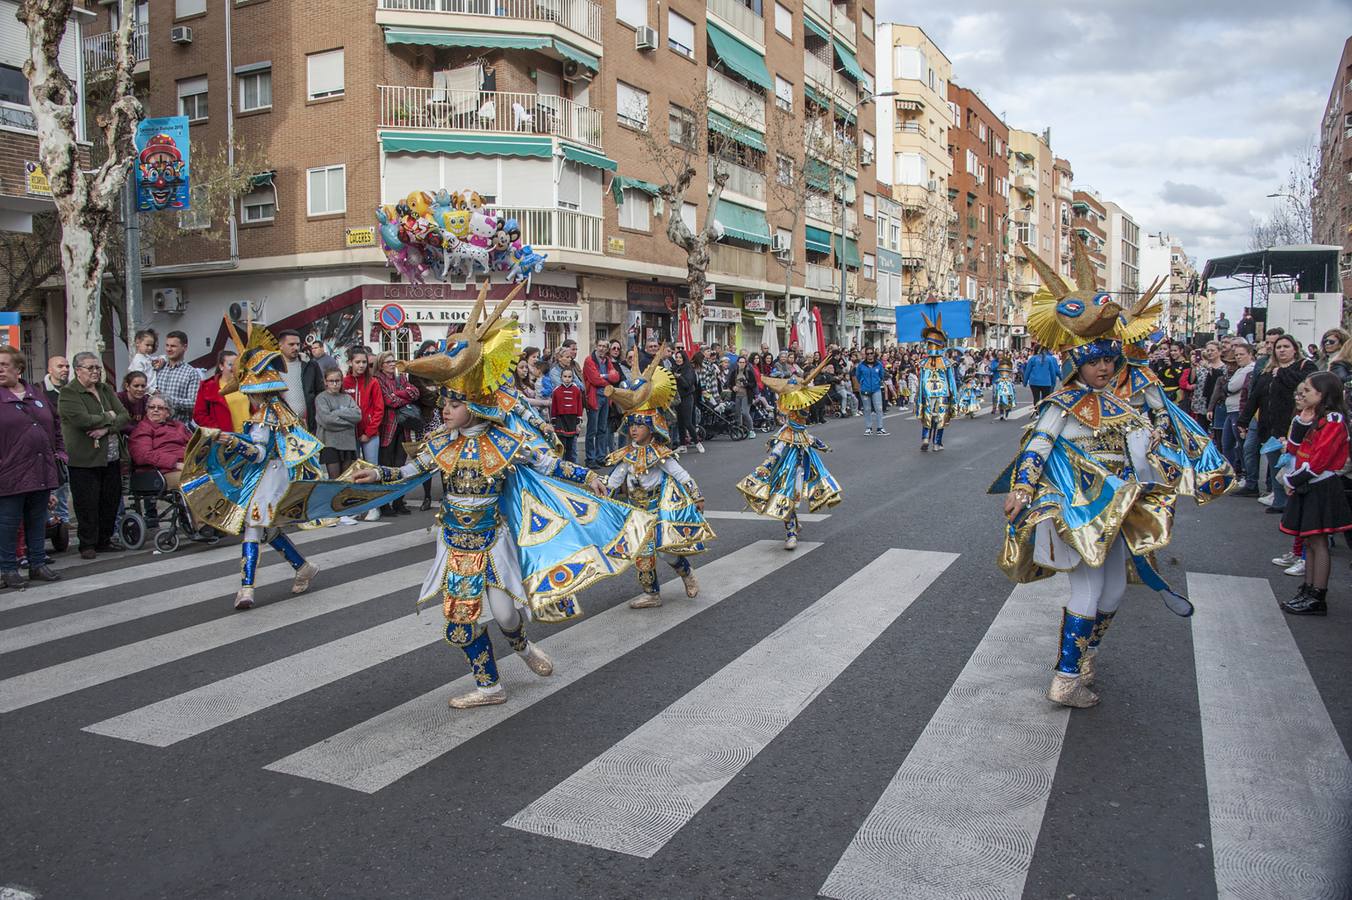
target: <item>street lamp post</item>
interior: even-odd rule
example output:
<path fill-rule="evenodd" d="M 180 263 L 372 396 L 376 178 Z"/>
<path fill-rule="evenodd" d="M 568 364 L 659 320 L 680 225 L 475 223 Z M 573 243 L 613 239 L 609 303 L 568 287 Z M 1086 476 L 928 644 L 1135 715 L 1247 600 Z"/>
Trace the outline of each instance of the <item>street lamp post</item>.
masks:
<path fill-rule="evenodd" d="M 846 193 L 847 177 L 845 154 L 841 153 L 839 160 L 840 180 L 840 244 L 837 249 L 837 263 L 839 275 L 839 292 L 838 337 L 843 348 L 846 324 L 847 300 L 845 252 L 846 244 L 847 216 Z M 852 106 L 847 122 L 851 119 L 857 121 L 858 113 L 862 106 L 872 102 L 875 98 L 897 96 L 897 91 L 889 91 L 871 95 L 863 94 Z M 856 140 L 854 144 L 854 157 L 856 172 L 859 168 L 860 141 Z"/>

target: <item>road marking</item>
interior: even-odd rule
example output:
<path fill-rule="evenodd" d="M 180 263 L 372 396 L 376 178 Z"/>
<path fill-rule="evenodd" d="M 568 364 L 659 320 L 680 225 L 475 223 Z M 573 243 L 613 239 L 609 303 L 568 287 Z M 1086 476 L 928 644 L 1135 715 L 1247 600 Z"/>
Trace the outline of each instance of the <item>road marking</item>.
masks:
<path fill-rule="evenodd" d="M 239 574 L 220 577 L 30 623 L 0 631 L 0 655 L 214 599 L 233 595 L 239 586 Z M 342 547 L 313 556 L 309 560 L 322 569 L 373 558 L 430 543 L 426 529 L 417 529 L 359 545 Z M 260 589 L 270 584 L 290 582 L 294 574 L 290 566 L 259 567 L 254 586 Z M 268 548 L 262 548 L 263 554 L 281 557 Z M 322 571 L 317 584 L 325 584 Z"/>
<path fill-rule="evenodd" d="M 181 574 L 186 570 L 240 558 L 240 544 L 236 541 L 227 546 L 180 556 L 168 554 L 151 562 L 116 569 L 91 575 L 64 579 L 59 582 L 32 585 L 16 596 L 5 597 L 5 610 L 23 607 L 79 594 L 90 593 L 164 575 Z M 299 547 L 318 540 L 337 538 L 351 530 L 356 530 L 357 526 L 290 532 L 286 533 Z M 260 569 L 265 565 L 281 563 L 281 556 L 274 554 L 261 554 Z M 386 523 L 377 522 L 360 526 L 366 529 L 380 527 Z M 58 564 L 53 567 L 64 572 L 63 567 Z"/>
<path fill-rule="evenodd" d="M 881 556 L 506 822 L 508 827 L 645 858 L 652 857 L 836 679 L 958 556 L 954 554 L 892 549 Z"/>
<path fill-rule="evenodd" d="M 1188 573 L 1188 594 L 1197 606 L 1192 625 L 1217 890 L 1220 897 L 1346 897 L 1352 895 L 1352 764 L 1266 579 Z"/>
<path fill-rule="evenodd" d="M 697 569 L 704 588 L 696 600 L 672 597 L 661 608 L 637 610 L 616 606 L 540 642 L 556 663 L 553 677 L 536 678 L 516 653 L 499 660 L 499 671 L 510 696 L 507 704 L 465 712 L 447 708 L 446 696 L 473 688 L 472 676 L 466 675 L 265 767 L 269 770 L 300 776 L 367 793 L 379 791 L 496 725 L 664 633 L 820 546 L 810 542 L 801 543 L 796 554 L 785 553 L 779 541 L 758 541 Z M 450 661 L 450 665 L 463 666 L 462 658 Z"/>
<path fill-rule="evenodd" d="M 1068 593 L 1068 579 L 1057 575 L 1054 581 L 1016 587 L 900 767 L 821 888 L 820 895 L 841 900 L 897 898 L 1021 897 L 1061 751 L 1069 710 L 1045 700 L 1055 658 L 1057 619 L 1046 598 Z"/>
<path fill-rule="evenodd" d="M 9 712 L 88 688 L 358 604 L 420 584 L 430 564 L 424 561 L 322 590 L 239 613 L 16 676 L 0 681 L 0 712 Z"/>
<path fill-rule="evenodd" d="M 734 511 L 712 510 L 706 510 L 703 514 L 706 519 L 750 520 L 771 521 L 777 521 L 748 510 Z M 809 513 L 798 513 L 799 522 L 817 522 L 829 519 L 831 514 Z"/>

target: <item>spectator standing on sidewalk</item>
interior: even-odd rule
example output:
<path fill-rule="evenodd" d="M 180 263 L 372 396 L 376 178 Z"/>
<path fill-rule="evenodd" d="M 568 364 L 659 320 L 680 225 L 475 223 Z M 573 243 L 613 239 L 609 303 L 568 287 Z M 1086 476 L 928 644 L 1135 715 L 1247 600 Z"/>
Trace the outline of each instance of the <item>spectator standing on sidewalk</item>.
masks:
<path fill-rule="evenodd" d="M 56 411 L 46 399 L 44 391 L 24 380 L 25 357 L 14 346 L 0 346 L 0 578 L 6 588 L 21 589 L 25 583 L 19 571 L 18 550 L 19 531 L 23 529 L 28 547 L 29 580 L 54 582 L 62 577 L 47 564 L 45 536 L 51 493 L 60 483 L 60 473 L 65 451 Z"/>
<path fill-rule="evenodd" d="M 344 376 L 340 369 L 332 368 L 324 373 L 325 391 L 315 398 L 315 435 L 324 446 L 320 453 L 320 462 L 325 466 L 329 479 L 336 479 L 357 457 L 356 429 L 362 418 L 362 412 L 351 395 L 343 390 Z M 348 525 L 356 524 L 356 520 L 348 516 L 343 516 L 338 519 L 339 524 Z"/>
<path fill-rule="evenodd" d="M 191 424 L 197 394 L 201 383 L 201 376 L 196 368 L 184 360 L 188 342 L 186 334 L 181 331 L 172 331 L 165 338 L 165 360 L 155 376 L 155 388 L 170 404 L 175 419 L 186 424 Z"/>
<path fill-rule="evenodd" d="M 47 364 L 47 371 L 43 378 L 42 385 L 46 398 L 46 404 L 54 419 L 58 435 L 60 432 L 60 422 L 58 408 L 60 391 L 70 380 L 70 366 L 66 357 L 57 355 L 49 358 Z M 70 519 L 70 504 L 69 485 L 65 480 L 54 491 L 56 516 L 64 526 Z"/>
<path fill-rule="evenodd" d="M 581 388 L 575 383 L 572 370 L 563 370 L 561 374 L 562 382 L 556 386 L 550 397 L 550 416 L 551 422 L 564 448 L 564 461 L 576 463 L 576 442 L 584 406 L 584 400 Z"/>
<path fill-rule="evenodd" d="M 103 369 L 94 353 L 80 352 L 73 359 L 75 378 L 61 390 L 59 405 L 63 440 L 69 459 L 71 493 L 76 512 L 81 558 L 91 559 L 101 552 L 122 551 L 122 547 L 114 541 L 114 529 L 121 493 L 122 429 L 128 421 L 128 414 L 110 386 L 102 380 Z"/>

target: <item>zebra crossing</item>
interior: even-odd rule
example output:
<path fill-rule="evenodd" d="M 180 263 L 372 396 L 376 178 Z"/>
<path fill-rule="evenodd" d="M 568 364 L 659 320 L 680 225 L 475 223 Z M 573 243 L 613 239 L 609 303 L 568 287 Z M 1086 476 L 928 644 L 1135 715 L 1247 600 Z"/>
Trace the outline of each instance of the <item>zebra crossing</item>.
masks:
<path fill-rule="evenodd" d="M 128 709 L 106 690 L 73 733 L 191 757 L 200 740 L 372 671 L 442 641 L 441 616 L 402 614 L 193 686 L 174 685 L 172 664 L 321 618 L 339 620 L 360 605 L 386 597 L 402 611 L 429 564 L 424 556 L 376 574 L 318 583 L 310 592 L 236 615 L 219 604 L 202 606 L 203 621 L 44 665 L 44 646 L 70 637 L 98 637 L 112 625 L 133 620 L 153 630 L 156 616 L 230 594 L 235 579 L 212 570 L 238 550 L 222 548 L 69 579 L 0 598 L 0 627 L 8 612 L 65 597 L 87 599 L 176 573 L 189 587 L 165 588 L 0 629 L 0 653 L 34 664 L 0 680 L 0 714 L 14 714 L 127 678 L 156 685 L 154 701 Z M 618 855 L 652 860 L 683 832 L 700 829 L 702 813 L 852 667 L 917 606 L 947 602 L 933 587 L 961 554 L 893 548 L 883 550 L 689 689 L 645 712 L 640 722 L 589 760 L 550 773 L 550 786 L 497 822 L 506 830 Z M 1019 897 L 1024 891 L 1060 763 L 1072 712 L 1043 699 L 1064 576 L 1013 588 L 891 778 L 854 816 L 853 832 L 818 876 L 819 896 L 834 898 Z M 1342 896 L 1352 891 L 1352 764 L 1265 580 L 1188 572 L 1188 591 L 1199 609 L 1190 624 L 1199 702 L 1216 887 L 1222 896 Z M 537 705 L 566 693 L 594 691 L 595 674 L 633 654 L 652 652 L 665 636 L 694 633 L 717 609 L 828 561 L 820 543 L 804 541 L 793 554 L 753 534 L 698 569 L 704 591 L 689 602 L 671 582 L 664 607 L 636 612 L 621 602 L 563 628 L 535 634 L 556 663 L 556 675 L 538 679 L 516 655 L 501 653 L 500 668 L 509 703 L 468 713 L 448 709 L 444 699 L 471 686 L 460 659 L 446 651 L 447 682 L 389 698 L 389 707 L 316 740 L 279 738 L 258 765 L 267 773 L 375 798 Z M 321 566 L 387 556 L 431 545 L 424 528 L 397 533 L 375 531 L 362 543 L 312 554 Z M 260 570 L 260 584 L 281 585 L 290 571 L 276 564 Z M 319 531 L 297 535 L 303 544 L 334 536 Z"/>

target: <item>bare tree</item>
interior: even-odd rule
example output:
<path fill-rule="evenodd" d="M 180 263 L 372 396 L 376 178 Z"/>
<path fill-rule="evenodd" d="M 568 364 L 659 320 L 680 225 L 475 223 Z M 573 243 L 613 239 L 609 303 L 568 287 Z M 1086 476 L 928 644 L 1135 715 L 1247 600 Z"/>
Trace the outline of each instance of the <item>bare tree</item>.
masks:
<path fill-rule="evenodd" d="M 1313 212 L 1316 201 L 1316 184 L 1319 172 L 1319 155 L 1315 143 L 1311 140 L 1298 152 L 1284 181 L 1275 193 L 1276 205 L 1270 216 L 1254 220 L 1251 227 L 1250 249 L 1257 250 L 1275 246 L 1307 244 L 1313 241 Z"/>
<path fill-rule="evenodd" d="M 39 287 L 61 274 L 60 224 L 54 212 L 44 212 L 33 216 L 31 233 L 0 232 L 0 295 L 4 296 L 3 311 L 11 311 L 33 308 L 37 300 Z"/>
<path fill-rule="evenodd" d="M 65 277 L 67 304 L 66 354 L 101 350 L 100 290 L 107 259 L 107 245 L 118 219 L 121 194 L 134 153 L 133 136 L 143 110 L 133 91 L 134 55 L 132 49 L 133 0 L 119 0 L 121 26 L 116 32 L 110 106 L 96 120 L 110 155 L 92 173 L 82 170 L 76 128 L 76 88 L 59 63 L 60 46 L 72 11 L 73 0 L 22 0 L 16 17 L 27 29 L 30 54 L 22 69 L 29 82 L 29 97 L 39 139 L 39 156 L 49 180 L 61 230 L 61 262 Z"/>
<path fill-rule="evenodd" d="M 928 191 L 924 185 L 906 185 L 901 187 L 899 202 L 902 207 L 902 256 L 909 262 L 912 273 L 909 279 L 903 279 L 903 301 L 908 304 L 930 302 L 949 297 L 951 293 L 949 281 L 960 261 L 965 264 L 968 251 L 958 249 L 955 215 L 950 204 L 936 198 L 937 191 Z"/>

